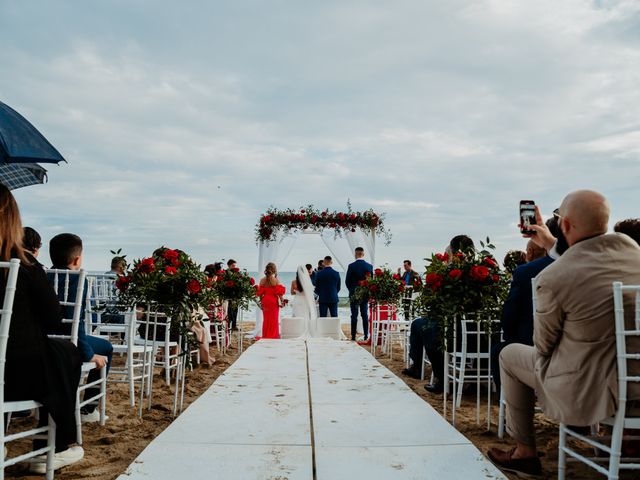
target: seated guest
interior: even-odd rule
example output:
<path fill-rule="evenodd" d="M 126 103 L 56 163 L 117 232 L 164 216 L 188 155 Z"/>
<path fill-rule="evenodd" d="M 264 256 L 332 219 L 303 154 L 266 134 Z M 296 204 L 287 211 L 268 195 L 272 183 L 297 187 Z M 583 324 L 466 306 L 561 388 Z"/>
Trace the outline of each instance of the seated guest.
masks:
<path fill-rule="evenodd" d="M 614 231 L 619 233 L 623 233 L 631 237 L 634 241 L 640 245 L 640 218 L 633 219 L 629 219 L 623 220 L 616 223 L 614 227 Z"/>
<path fill-rule="evenodd" d="M 541 474 L 541 467 L 536 448 L 533 418 L 536 396 L 546 416 L 554 420 L 576 426 L 590 426 L 614 414 L 618 403 L 615 330 L 612 282 L 619 281 L 628 284 L 640 284 L 640 247 L 627 236 L 619 233 L 606 234 L 610 208 L 605 197 L 596 192 L 583 190 L 567 194 L 557 214 L 561 229 L 569 246 L 568 250 L 538 276 L 536 284 L 536 308 L 534 318 L 534 346 L 515 344 L 505 346 L 500 355 L 501 377 L 507 408 L 507 430 L 516 442 L 516 447 L 508 451 L 491 448 L 487 454 L 494 463 L 505 468 L 532 474 Z M 640 414 L 640 386 L 632 382 L 628 387 L 627 414 Z M 639 362 L 629 362 L 629 376 L 640 375 Z M 628 339 L 631 351 L 638 351 L 640 338 Z M 629 315 L 634 313 L 632 299 L 628 299 Z"/>
<path fill-rule="evenodd" d="M 98 367 L 90 371 L 87 382 L 89 383 L 99 380 L 100 376 L 99 368 L 107 368 L 107 373 L 111 363 L 113 348 L 109 341 L 95 336 L 86 335 L 84 325 L 84 308 L 82 308 L 78 333 L 78 346 L 83 362 L 94 362 Z M 80 270 L 82 263 L 83 245 L 79 236 L 69 233 L 62 233 L 52 238 L 49 245 L 50 257 L 54 268 L 59 269 Z M 95 404 L 89 404 L 81 408 L 82 422 L 88 423 L 99 421 L 99 413 L 95 408 Z M 75 299 L 77 289 L 78 276 L 71 276 L 69 280 L 69 299 Z M 64 276 L 59 276 L 58 297 L 62 298 L 64 294 Z M 92 397 L 99 394 L 99 388 L 90 388 L 85 391 L 86 397 Z M 73 318 L 73 306 L 69 306 L 64 309 L 64 318 Z M 84 306 L 86 302 L 87 287 L 85 282 L 83 301 Z M 70 324 L 63 327 L 65 335 L 70 333 Z M 55 280 L 52 273 L 48 276 L 51 283 Z M 47 333 L 58 333 L 51 331 Z"/>
<path fill-rule="evenodd" d="M 442 376 L 444 372 L 444 355 L 441 342 L 440 320 L 424 317 L 416 318 L 411 324 L 410 331 L 410 357 L 413 362 L 412 366 L 408 369 L 403 370 L 403 374 L 415 378 L 420 378 L 421 369 L 423 358 L 423 348 L 425 349 L 431 365 L 434 378 L 434 382 L 425 386 L 425 389 L 431 393 L 442 393 L 443 389 L 443 385 Z M 471 238 L 465 235 L 457 235 L 451 239 L 450 243 L 447 248 L 447 251 L 452 253 L 463 252 L 476 249 Z"/>
<path fill-rule="evenodd" d="M 546 254 L 545 250 L 538 246 L 530 239 L 527 246 L 527 253 L 528 263 L 517 267 L 514 272 L 509 292 L 504 304 L 500 323 L 503 334 L 503 341 L 494 345 L 491 351 L 491 367 L 493 379 L 498 391 L 500 386 L 499 354 L 505 346 L 514 343 L 533 345 L 533 315 L 532 280 L 554 260 Z M 547 225 L 554 236 L 558 238 L 562 235 L 555 217 L 547 221 Z"/>
<path fill-rule="evenodd" d="M 34 229 L 28 226 L 23 228 L 23 246 L 25 251 L 32 255 L 34 259 L 37 259 L 41 246 L 42 246 L 41 237 L 38 232 Z M 39 262 L 37 262 L 40 266 Z"/>
<path fill-rule="evenodd" d="M 2 218 L 0 225 L 0 260 L 7 261 L 14 257 L 21 260 L 7 346 L 4 389 L 6 401 L 34 400 L 43 404 L 39 417 L 39 426 L 46 426 L 49 413 L 56 423 L 56 453 L 54 463 L 55 469 L 77 462 L 85 455 L 81 446 L 70 447 L 76 440 L 75 403 L 80 376 L 81 358 L 77 348 L 67 340 L 47 338 L 46 331 L 59 328 L 61 321 L 60 306 L 42 268 L 38 266 L 31 254 L 23 249 L 23 232 L 18 208 L 14 198 L 5 186 L 0 185 L 0 210 Z M 35 473 L 46 473 L 45 456 L 39 456 L 31 464 L 31 470 Z M 0 294 L 4 295 L 6 277 L 0 275 Z M 46 442 L 38 439 L 34 444 L 34 449 L 44 448 Z"/>
<path fill-rule="evenodd" d="M 312 264 L 306 264 L 305 266 L 310 277 L 313 286 L 314 285 L 315 286 L 316 273 L 317 273 L 313 268 Z"/>
<path fill-rule="evenodd" d="M 104 273 L 107 273 L 105 274 L 123 275 L 125 271 L 127 263 L 126 262 L 125 257 L 121 256 L 114 256 L 111 261 L 110 271 Z"/>
<path fill-rule="evenodd" d="M 527 263 L 527 255 L 525 252 L 517 250 L 512 250 L 507 252 L 503 260 L 503 264 L 506 272 L 511 275 L 512 275 L 515 269 L 519 266 Z"/>

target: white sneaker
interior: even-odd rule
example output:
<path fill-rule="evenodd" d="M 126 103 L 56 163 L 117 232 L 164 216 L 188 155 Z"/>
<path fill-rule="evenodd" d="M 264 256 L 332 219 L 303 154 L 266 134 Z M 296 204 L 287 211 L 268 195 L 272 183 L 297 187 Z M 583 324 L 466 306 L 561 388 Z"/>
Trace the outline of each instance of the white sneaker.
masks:
<path fill-rule="evenodd" d="M 84 456 L 84 452 L 83 448 L 79 446 L 75 446 L 54 455 L 54 471 L 80 461 Z M 46 472 L 46 455 L 43 461 L 32 461 L 30 468 L 30 473 L 45 474 Z"/>
<path fill-rule="evenodd" d="M 81 422 L 84 423 L 95 423 L 100 421 L 100 413 L 97 408 L 90 413 L 85 414 L 81 414 Z M 105 421 L 109 418 L 106 414 L 105 416 Z"/>

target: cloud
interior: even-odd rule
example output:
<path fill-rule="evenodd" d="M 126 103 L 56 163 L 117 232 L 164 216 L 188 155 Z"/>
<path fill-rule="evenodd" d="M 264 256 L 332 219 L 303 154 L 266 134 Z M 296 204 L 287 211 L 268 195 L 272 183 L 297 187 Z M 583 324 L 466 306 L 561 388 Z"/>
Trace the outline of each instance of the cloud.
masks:
<path fill-rule="evenodd" d="M 355 208 L 387 211 L 387 225 L 394 234 L 391 248 L 380 247 L 380 263 L 398 264 L 405 258 L 420 259 L 443 247 L 457 232 L 495 239 L 500 252 L 525 246 L 514 227 L 519 199 L 534 198 L 546 212 L 557 206 L 566 192 L 583 187 L 599 189 L 610 197 L 615 217 L 637 216 L 637 184 L 640 173 L 637 111 L 640 106 L 640 6 L 636 1 L 453 1 L 441 3 L 402 0 L 393 4 L 329 1 L 319 4 L 280 2 L 267 6 L 260 2 L 194 2 L 186 6 L 168 2 L 104 3 L 98 7 L 68 2 L 8 3 L 0 16 L 1 63 L 0 98 L 27 116 L 67 158 L 70 164 L 49 167 L 49 184 L 15 192 L 27 223 L 39 229 L 45 239 L 61 231 L 75 231 L 85 239 L 87 267 L 106 270 L 110 249 L 122 247 L 131 257 L 146 255 L 161 243 L 191 251 L 201 263 L 233 256 L 249 267 L 255 266 L 257 253 L 252 231 L 259 215 L 271 205 L 283 208 L 313 203 L 320 208 L 343 208 L 349 198 Z M 290 266 L 324 253 L 322 244 L 304 241 L 291 255 Z"/>

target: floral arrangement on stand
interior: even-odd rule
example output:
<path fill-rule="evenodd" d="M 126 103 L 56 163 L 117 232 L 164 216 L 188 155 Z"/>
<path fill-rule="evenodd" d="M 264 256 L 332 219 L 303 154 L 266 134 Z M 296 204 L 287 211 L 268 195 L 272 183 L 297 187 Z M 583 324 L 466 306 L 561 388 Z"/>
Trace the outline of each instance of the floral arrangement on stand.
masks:
<path fill-rule="evenodd" d="M 214 285 L 215 296 L 221 301 L 227 300 L 230 305 L 239 309 L 247 309 L 250 302 L 256 300 L 256 289 L 255 280 L 248 273 L 237 268 L 216 271 L 216 281 Z"/>
<path fill-rule="evenodd" d="M 197 264 L 193 261 L 189 255 L 180 250 L 160 247 L 149 257 L 135 260 L 132 265 L 125 274 L 118 277 L 116 283 L 120 300 L 129 307 L 154 305 L 162 309 L 171 319 L 171 330 L 177 332 L 187 341 L 192 337 L 187 334 L 194 313 L 201 308 L 205 309 L 212 303 L 215 294 L 212 283 Z"/>
<path fill-rule="evenodd" d="M 455 318 L 478 318 L 482 321 L 487 319 L 485 313 L 494 314 L 501 309 L 508 292 L 509 284 L 508 278 L 500 269 L 491 252 L 496 248 L 487 237 L 486 242 L 480 242 L 483 250 L 477 251 L 470 249 L 464 252 L 446 253 L 435 253 L 427 260 L 425 283 L 413 304 L 415 314 L 427 315 L 442 322 L 448 337 L 453 333 L 453 322 Z M 485 328 L 489 328 L 490 323 L 486 323 Z"/>
<path fill-rule="evenodd" d="M 360 282 L 352 298 L 352 302 L 359 303 L 367 299 L 379 305 L 383 304 L 398 305 L 401 301 L 406 287 L 399 274 L 393 274 L 388 268 L 376 268 L 373 275 Z"/>
<path fill-rule="evenodd" d="M 296 210 L 292 209 L 278 210 L 272 207 L 268 209 L 266 213 L 261 216 L 255 230 L 257 242 L 269 242 L 275 240 L 279 232 L 286 233 L 298 230 L 307 230 L 319 232 L 327 228 L 333 229 L 336 235 L 340 236 L 346 232 L 354 232 L 358 229 L 384 236 L 386 245 L 390 244 L 391 234 L 384 226 L 384 214 L 379 214 L 370 209 L 362 212 L 357 212 L 352 210 L 350 203 L 347 203 L 347 211 L 342 212 L 325 210 L 321 211 L 316 209 L 311 205 Z"/>

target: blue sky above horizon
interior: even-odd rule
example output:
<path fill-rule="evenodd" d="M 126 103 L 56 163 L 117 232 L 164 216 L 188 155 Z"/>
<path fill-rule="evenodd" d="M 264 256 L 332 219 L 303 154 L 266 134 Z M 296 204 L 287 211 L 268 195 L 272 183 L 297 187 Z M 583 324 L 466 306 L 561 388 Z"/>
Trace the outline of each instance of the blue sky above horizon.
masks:
<path fill-rule="evenodd" d="M 378 263 L 396 266 L 409 257 L 418 265 L 431 251 L 441 251 L 453 235 L 464 232 L 477 239 L 490 236 L 502 253 L 525 245 L 516 228 L 519 199 L 535 199 L 548 214 L 571 189 L 592 188 L 605 193 L 613 206 L 612 220 L 639 216 L 640 138 L 640 1 L 524 1 L 490 0 L 431 2 L 418 1 L 230 2 L 105 1 L 93 2 L 11 0 L 0 3 L 0 99 L 30 119 L 70 162 L 49 168 L 49 184 L 15 191 L 25 223 L 34 227 L 47 239 L 65 230 L 79 234 L 85 241 L 85 266 L 99 271 L 108 267 L 110 249 L 123 248 L 130 258 L 145 256 L 161 244 L 185 249 L 203 264 L 231 256 L 252 271 L 258 264 L 253 225 L 270 205 L 283 208 L 313 204 L 319 208 L 342 209 L 349 198 L 355 209 L 373 208 L 386 213 L 386 223 L 394 236 L 390 247 L 378 246 Z M 284 269 L 319 258 L 327 252 L 316 237 L 299 241 Z"/>

